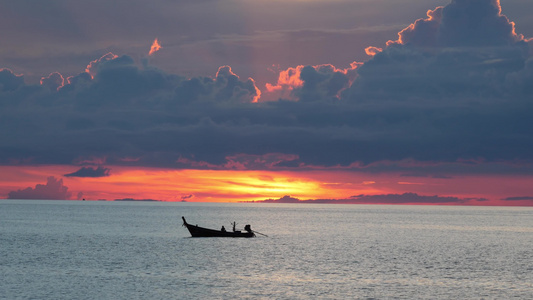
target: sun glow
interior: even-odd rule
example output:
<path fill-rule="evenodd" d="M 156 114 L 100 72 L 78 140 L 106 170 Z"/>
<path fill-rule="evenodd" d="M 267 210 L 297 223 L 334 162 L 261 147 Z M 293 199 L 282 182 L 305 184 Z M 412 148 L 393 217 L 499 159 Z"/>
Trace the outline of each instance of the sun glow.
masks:
<path fill-rule="evenodd" d="M 49 175 L 64 179 L 64 183 L 72 193 L 74 197 L 81 192 L 84 198 L 92 200 L 103 199 L 110 200 L 127 198 L 140 199 L 150 199 L 166 201 L 179 201 L 183 200 L 192 201 L 227 202 L 262 200 L 268 198 L 277 198 L 287 195 L 293 195 L 302 199 L 333 197 L 345 197 L 348 193 L 341 188 L 322 181 L 318 178 L 309 177 L 302 173 L 294 172 L 249 171 L 231 170 L 176 170 L 109 166 L 111 176 L 99 177 L 63 177 L 64 174 L 72 173 L 76 169 L 71 166 L 43 166 L 39 167 L 1 167 L 6 171 L 11 173 L 10 181 L 1 177 L 4 185 L 0 187 L 0 198 L 5 197 L 10 191 L 34 186 L 43 183 Z"/>
<path fill-rule="evenodd" d="M 462 204 L 479 205 L 533 205 L 533 199 L 528 200 L 533 191 L 528 184 L 531 180 L 531 176 L 510 177 L 493 175 L 489 176 L 469 176 L 434 178 L 430 177 L 419 177 L 407 182 L 401 173 L 370 174 L 362 172 L 334 170 L 290 171 L 206 170 L 196 170 L 188 169 L 180 170 L 115 166 L 104 166 L 110 170 L 109 176 L 97 177 L 82 177 L 64 176 L 79 170 L 80 166 L 51 165 L 53 166 L 0 166 L 0 198 L 7 198 L 10 192 L 27 190 L 39 186 L 41 190 L 49 177 L 54 177 L 68 189 L 69 199 L 110 200 L 130 198 L 138 200 L 147 199 L 166 201 L 211 202 L 241 202 L 280 198 L 288 196 L 302 200 L 315 199 L 352 199 L 363 196 L 411 193 L 428 196 L 458 197 L 467 200 Z M 485 199 L 481 203 L 471 199 Z"/>
<path fill-rule="evenodd" d="M 113 176 L 91 179 L 86 178 L 80 179 L 86 183 L 90 181 L 94 186 L 101 186 L 102 190 L 117 190 L 117 187 L 127 187 L 127 197 L 142 198 L 150 198 L 168 201 L 179 201 L 185 198 L 195 201 L 211 201 L 216 202 L 261 200 L 267 197 L 274 197 L 289 194 L 312 198 L 320 195 L 320 191 L 325 192 L 319 181 L 294 176 L 294 174 L 257 171 L 223 171 L 201 170 L 145 170 L 116 169 Z M 123 189 L 120 194 L 125 194 Z"/>

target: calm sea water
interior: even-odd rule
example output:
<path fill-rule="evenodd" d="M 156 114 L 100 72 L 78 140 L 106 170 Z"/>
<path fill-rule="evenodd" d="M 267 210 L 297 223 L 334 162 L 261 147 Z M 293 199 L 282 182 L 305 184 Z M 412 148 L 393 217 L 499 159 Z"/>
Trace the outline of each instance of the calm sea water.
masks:
<path fill-rule="evenodd" d="M 0 299 L 308 299 L 531 299 L 533 292 L 533 208 L 411 206 L 280 204 L 212 204 L 132 202 L 18 201 L 0 200 Z M 230 222 L 236 221 L 241 228 L 249 222 L 255 230 L 268 235 L 250 239 L 212 238 L 190 238 L 186 228 L 181 226 L 181 216 L 185 216 L 190 223 L 212 228 L 231 227 Z"/>

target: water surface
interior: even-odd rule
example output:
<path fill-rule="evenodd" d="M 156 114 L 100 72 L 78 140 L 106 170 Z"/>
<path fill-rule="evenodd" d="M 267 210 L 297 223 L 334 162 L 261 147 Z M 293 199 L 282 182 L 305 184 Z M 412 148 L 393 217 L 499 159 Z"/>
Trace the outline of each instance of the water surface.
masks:
<path fill-rule="evenodd" d="M 226 204 L 135 202 L 99 202 L 0 200 L 0 299 L 258 299 L 309 299 L 313 298 L 350 299 L 477 299 L 530 298 L 533 293 L 533 208 L 413 206 L 286 204 Z M 189 223 L 212 228 L 231 227 L 230 223 L 235 220 L 240 228 L 249 223 L 256 230 L 269 236 L 250 239 L 212 238 L 190 238 L 186 228 L 181 226 L 181 216 L 185 216 Z"/>

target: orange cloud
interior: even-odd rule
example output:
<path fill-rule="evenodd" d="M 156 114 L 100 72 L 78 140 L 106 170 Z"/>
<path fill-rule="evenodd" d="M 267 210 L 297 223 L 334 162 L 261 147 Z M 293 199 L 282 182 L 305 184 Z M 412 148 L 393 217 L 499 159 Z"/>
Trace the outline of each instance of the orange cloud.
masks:
<path fill-rule="evenodd" d="M 295 88 L 303 86 L 303 82 L 300 78 L 301 71 L 304 66 L 300 65 L 294 68 L 289 68 L 286 70 L 282 70 L 279 74 L 277 84 L 273 85 L 269 83 L 266 84 L 266 88 L 268 92 L 278 91 L 284 89 L 291 90 Z"/>
<path fill-rule="evenodd" d="M 150 56 L 154 54 L 154 53 L 158 51 L 162 48 L 157 38 L 156 38 L 153 43 L 150 50 L 148 55 Z"/>
<path fill-rule="evenodd" d="M 254 79 L 250 77 L 249 80 L 251 80 L 255 89 L 255 95 L 252 100 L 253 103 L 255 103 L 259 102 L 262 93 L 261 92 L 257 86 Z"/>
<path fill-rule="evenodd" d="M 86 73 L 90 74 L 93 79 L 95 75 L 96 75 L 98 66 L 100 63 L 118 58 L 118 56 L 110 52 L 95 60 L 90 62 L 87 66 L 85 70 Z"/>
<path fill-rule="evenodd" d="M 275 95 L 269 97 L 269 100 L 276 100 L 280 98 L 294 100 L 299 100 L 291 93 L 296 89 L 303 87 L 304 82 L 301 78 L 302 70 L 307 66 L 301 65 L 295 67 L 291 67 L 285 70 L 280 71 L 277 82 L 275 85 L 268 83 L 265 86 L 267 92 Z M 357 76 L 355 70 L 364 63 L 352 62 L 349 68 L 341 69 L 330 64 L 326 64 L 311 66 L 318 72 L 327 70 L 327 71 L 332 73 L 339 72 L 348 76 L 349 80 L 349 85 L 354 81 Z"/>
<path fill-rule="evenodd" d="M 418 26 L 419 27 L 424 26 L 424 23 L 428 27 L 438 27 L 442 18 L 442 11 L 444 7 L 440 6 L 432 10 L 428 10 L 426 14 L 427 18 L 423 19 L 423 18 L 416 20 L 415 23 L 410 24 L 409 26 L 402 30 L 398 34 L 398 40 L 393 41 L 391 40 L 387 41 L 386 45 L 389 46 L 396 44 L 405 44 L 407 39 L 411 36 Z"/>
<path fill-rule="evenodd" d="M 376 47 L 372 46 L 370 46 L 366 48 L 365 49 L 366 54 L 370 56 L 374 56 L 379 53 L 383 51 L 383 49 L 381 48 Z"/>

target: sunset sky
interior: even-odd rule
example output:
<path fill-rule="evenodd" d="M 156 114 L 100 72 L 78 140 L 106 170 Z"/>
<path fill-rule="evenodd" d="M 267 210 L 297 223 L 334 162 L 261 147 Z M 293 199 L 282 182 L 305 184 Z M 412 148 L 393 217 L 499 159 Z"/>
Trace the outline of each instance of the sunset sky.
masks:
<path fill-rule="evenodd" d="M 0 198 L 23 199 L 152 199 L 166 201 L 211 201 L 222 202 L 281 199 L 336 201 L 355 203 L 533 206 L 533 1 L 513 0 L 398 0 L 147 0 L 39 1 L 0 1 Z"/>

